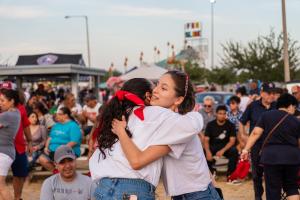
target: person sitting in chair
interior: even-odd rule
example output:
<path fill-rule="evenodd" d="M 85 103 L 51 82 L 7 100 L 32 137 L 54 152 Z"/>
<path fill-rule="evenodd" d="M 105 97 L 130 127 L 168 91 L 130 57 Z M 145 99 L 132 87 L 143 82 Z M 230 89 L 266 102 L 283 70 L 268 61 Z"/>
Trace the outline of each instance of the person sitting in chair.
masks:
<path fill-rule="evenodd" d="M 213 172 L 213 167 L 214 161 L 213 156 L 221 157 L 224 156 L 229 159 L 227 174 L 228 176 L 235 170 L 238 159 L 238 152 L 235 146 L 236 138 L 236 132 L 235 125 L 230 122 L 230 121 L 226 119 L 226 115 L 227 109 L 225 105 L 219 105 L 216 110 L 216 119 L 208 123 L 205 132 L 204 146 L 206 154 L 206 158 L 208 162 L 209 167 Z"/>

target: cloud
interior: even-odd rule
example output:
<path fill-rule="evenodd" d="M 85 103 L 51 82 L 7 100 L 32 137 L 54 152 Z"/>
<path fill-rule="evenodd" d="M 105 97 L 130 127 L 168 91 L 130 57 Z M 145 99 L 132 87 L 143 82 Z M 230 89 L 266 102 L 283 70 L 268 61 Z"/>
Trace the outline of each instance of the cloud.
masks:
<path fill-rule="evenodd" d="M 124 5 L 120 5 L 112 7 L 111 8 L 108 12 L 109 15 L 118 16 L 129 16 L 138 17 L 136 16 L 143 17 L 162 17 L 181 18 L 190 18 L 194 15 L 192 11 L 179 9 L 169 9 L 154 7 L 140 7 Z"/>
<path fill-rule="evenodd" d="M 20 6 L 4 5 L 0 5 L 0 18 L 15 19 L 29 19 L 34 18 L 47 16 L 49 14 L 45 11 L 38 7 L 28 6 Z"/>

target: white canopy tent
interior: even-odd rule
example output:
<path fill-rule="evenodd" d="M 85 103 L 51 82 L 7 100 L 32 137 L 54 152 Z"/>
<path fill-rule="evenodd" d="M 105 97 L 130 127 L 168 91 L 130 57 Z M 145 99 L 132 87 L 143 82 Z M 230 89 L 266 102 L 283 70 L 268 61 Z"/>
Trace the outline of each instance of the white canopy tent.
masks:
<path fill-rule="evenodd" d="M 125 74 L 120 76 L 121 79 L 125 81 L 134 78 L 145 78 L 151 80 L 158 80 L 163 74 L 167 72 L 167 70 L 154 64 L 151 64 L 143 63 L 141 66 Z"/>

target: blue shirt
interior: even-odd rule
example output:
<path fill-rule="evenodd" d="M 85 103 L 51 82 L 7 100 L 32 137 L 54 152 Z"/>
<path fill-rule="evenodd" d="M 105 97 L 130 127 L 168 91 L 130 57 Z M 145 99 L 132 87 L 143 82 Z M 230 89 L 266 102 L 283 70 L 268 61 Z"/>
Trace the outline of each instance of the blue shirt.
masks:
<path fill-rule="evenodd" d="M 250 124 L 250 128 L 249 132 L 251 133 L 259 119 L 262 115 L 264 113 L 267 111 L 272 110 L 276 108 L 276 103 L 272 103 L 269 108 L 267 108 L 262 104 L 261 100 L 258 100 L 254 101 L 250 104 L 247 107 L 245 111 L 240 119 L 240 122 L 244 125 L 246 125 L 249 120 Z M 263 139 L 261 138 L 255 143 L 254 147 L 256 147 L 260 148 L 263 142 Z"/>
<path fill-rule="evenodd" d="M 51 138 L 49 146 L 50 151 L 55 152 L 55 151 L 59 146 L 64 145 L 65 145 L 70 142 L 75 142 L 76 144 L 77 145 L 73 146 L 74 153 L 75 151 L 76 156 L 80 157 L 80 151 L 81 137 L 82 137 L 80 128 L 77 123 L 71 120 L 67 122 L 63 124 L 64 123 L 56 123 L 51 129 L 49 136 Z"/>

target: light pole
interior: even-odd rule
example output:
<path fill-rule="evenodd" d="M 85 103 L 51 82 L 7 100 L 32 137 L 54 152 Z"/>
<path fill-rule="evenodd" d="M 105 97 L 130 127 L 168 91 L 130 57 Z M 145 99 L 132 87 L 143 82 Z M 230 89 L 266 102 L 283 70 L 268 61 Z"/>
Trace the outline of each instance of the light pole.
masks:
<path fill-rule="evenodd" d="M 283 33 L 284 51 L 284 78 L 285 82 L 291 81 L 290 80 L 290 72 L 289 63 L 288 46 L 287 28 L 286 23 L 286 13 L 285 0 L 282 0 L 282 17 Z"/>
<path fill-rule="evenodd" d="M 88 25 L 88 17 L 85 15 L 74 15 L 70 16 L 65 16 L 65 19 L 74 18 L 83 18 L 85 19 L 86 29 L 87 45 L 87 49 L 88 63 L 88 67 L 91 67 L 91 63 L 90 50 L 89 34 Z"/>
<path fill-rule="evenodd" d="M 216 0 L 210 0 L 211 6 L 211 68 L 215 67 L 214 66 L 214 5 L 216 2 Z"/>

